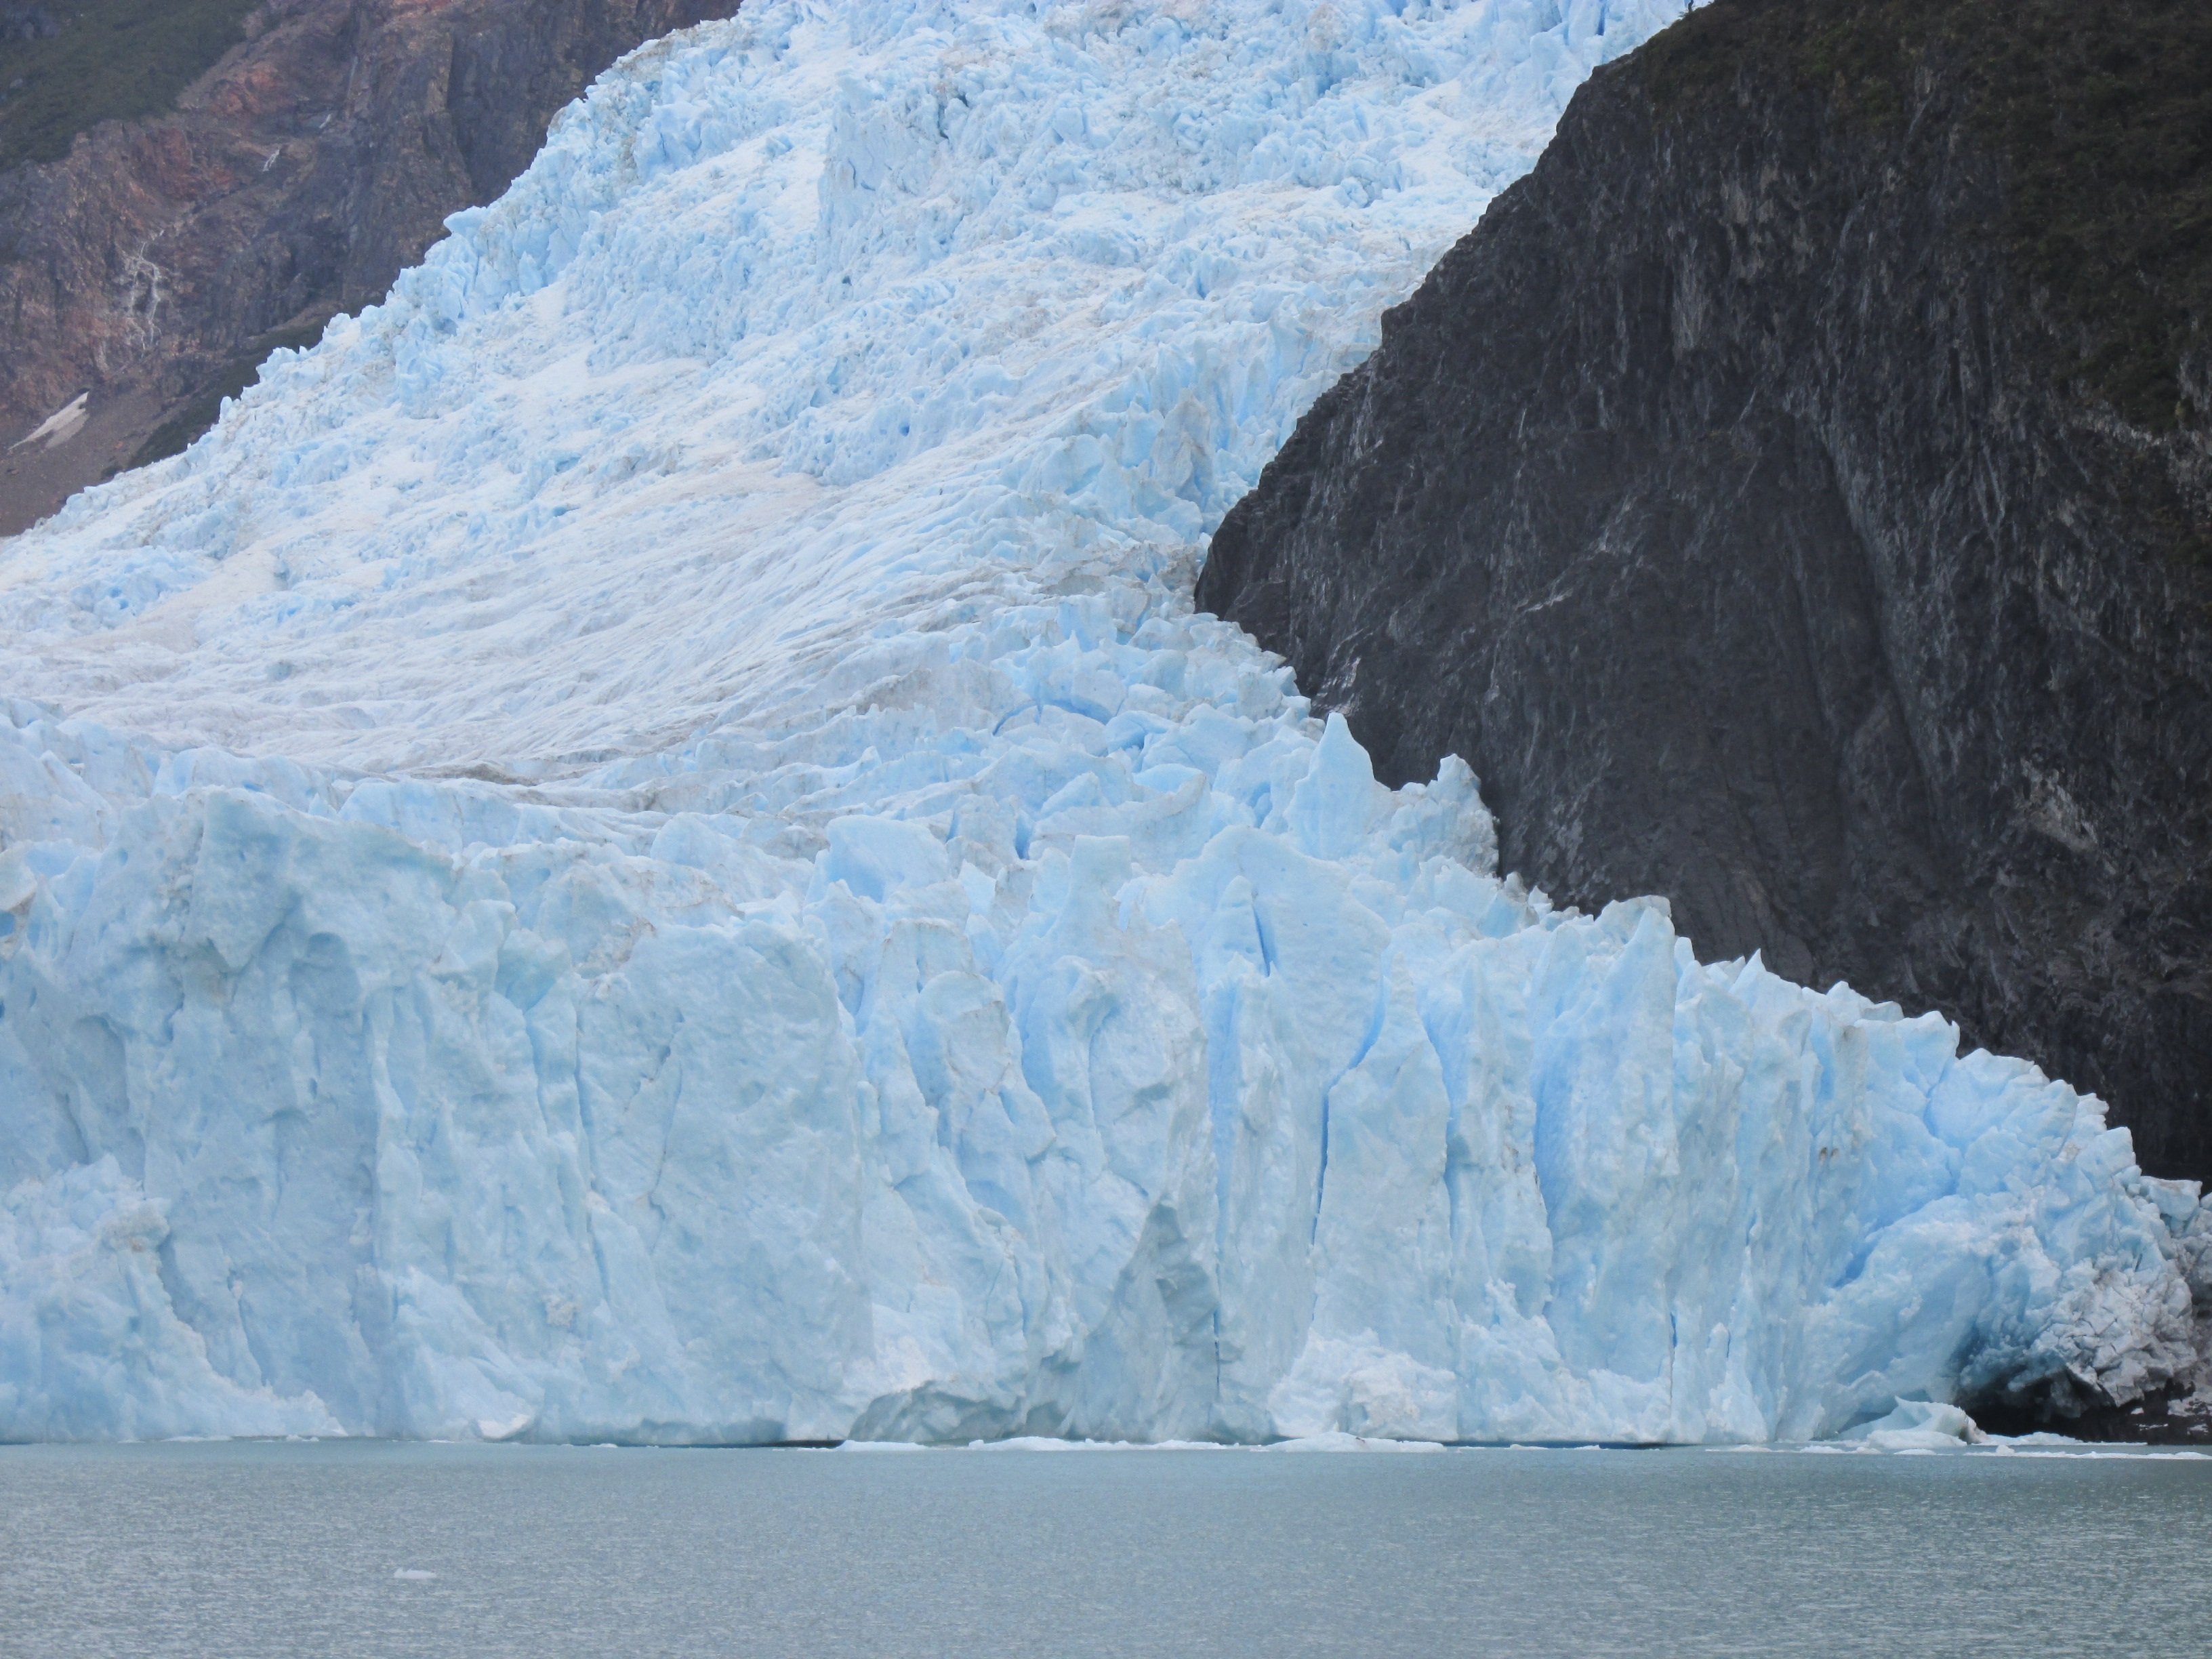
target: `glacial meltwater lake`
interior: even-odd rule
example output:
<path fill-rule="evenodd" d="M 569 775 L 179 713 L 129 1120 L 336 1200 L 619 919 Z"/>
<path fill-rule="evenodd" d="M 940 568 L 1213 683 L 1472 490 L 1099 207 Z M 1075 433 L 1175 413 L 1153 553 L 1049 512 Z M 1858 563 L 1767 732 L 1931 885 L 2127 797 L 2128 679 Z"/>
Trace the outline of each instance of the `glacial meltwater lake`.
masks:
<path fill-rule="evenodd" d="M 236 1442 L 136 1447 L 0 1447 L 0 1652 L 7 1655 L 439 1656 L 1954 1655 L 2189 1655 L 2212 1647 L 2212 1460 L 2187 1455 L 1989 1452 L 1913 1456 L 1783 1452 L 1461 1449 L 1425 1455 L 1200 1450 L 668 1450 Z"/>

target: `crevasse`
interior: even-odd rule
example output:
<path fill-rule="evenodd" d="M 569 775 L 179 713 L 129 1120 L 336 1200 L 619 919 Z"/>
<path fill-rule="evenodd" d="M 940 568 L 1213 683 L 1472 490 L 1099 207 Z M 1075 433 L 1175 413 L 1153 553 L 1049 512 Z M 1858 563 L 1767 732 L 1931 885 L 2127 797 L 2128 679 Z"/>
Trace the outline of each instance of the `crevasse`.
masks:
<path fill-rule="evenodd" d="M 570 110 L 505 199 L 466 215 L 387 301 L 277 361 L 188 454 L 92 492 L 1 551 L 0 1438 L 330 1431 L 686 1442 L 998 1435 L 1753 1440 L 1831 1434 L 1913 1399 L 2051 1383 L 2128 1398 L 2181 1364 L 2191 1310 L 2181 1258 L 2208 1231 L 2193 1188 L 2143 1179 L 2096 1101 L 1840 988 L 1820 995 L 1745 963 L 1700 964 L 1656 901 L 1565 914 L 1495 870 L 1495 837 L 1465 767 L 1389 792 L 1340 721 L 1316 722 L 1279 663 L 1187 601 L 1206 532 L 1437 256 L 1533 159 L 1575 84 L 1672 16 L 1674 0 L 1164 0 L 1163 4 L 752 0 L 739 16 L 642 49 Z"/>

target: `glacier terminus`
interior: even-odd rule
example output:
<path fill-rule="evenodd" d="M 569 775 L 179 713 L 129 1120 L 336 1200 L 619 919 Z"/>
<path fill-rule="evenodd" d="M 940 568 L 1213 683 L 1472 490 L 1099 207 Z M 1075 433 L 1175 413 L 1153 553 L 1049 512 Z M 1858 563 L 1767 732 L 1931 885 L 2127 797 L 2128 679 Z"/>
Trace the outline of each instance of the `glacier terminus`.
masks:
<path fill-rule="evenodd" d="M 1697 957 L 1656 900 L 1564 912 L 1510 875 L 1468 768 L 1387 790 L 1340 719 L 1316 720 L 1280 662 L 1188 601 L 1208 534 L 1395 305 L 1534 159 L 1576 86 L 1679 12 L 1675 0 L 751 0 L 738 15 L 641 48 L 571 107 L 507 195 L 466 214 L 386 302 L 283 354 L 187 453 L 89 490 L 0 559 L 0 1439 L 326 1434 L 680 1443 L 999 1437 L 1804 1440 L 2009 1391 L 2126 1402 L 2184 1370 L 2212 1230 L 2194 1185 L 2148 1179 L 2095 1098 L 1960 1041 L 1944 1020 Z"/>

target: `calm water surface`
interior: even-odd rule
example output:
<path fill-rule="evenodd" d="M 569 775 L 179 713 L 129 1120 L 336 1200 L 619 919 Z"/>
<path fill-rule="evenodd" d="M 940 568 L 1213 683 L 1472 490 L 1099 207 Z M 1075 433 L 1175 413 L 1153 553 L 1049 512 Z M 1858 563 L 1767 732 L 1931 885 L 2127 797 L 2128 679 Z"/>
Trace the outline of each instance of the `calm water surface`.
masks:
<path fill-rule="evenodd" d="M 1525 1451 L 1360 1455 L 1235 1452 L 615 1451 L 551 1448 L 240 1443 L 115 1448 L 0 1447 L 0 1652 L 8 1655 L 2186 1655 L 2212 1652 L 2212 1460 L 2160 1458 Z"/>

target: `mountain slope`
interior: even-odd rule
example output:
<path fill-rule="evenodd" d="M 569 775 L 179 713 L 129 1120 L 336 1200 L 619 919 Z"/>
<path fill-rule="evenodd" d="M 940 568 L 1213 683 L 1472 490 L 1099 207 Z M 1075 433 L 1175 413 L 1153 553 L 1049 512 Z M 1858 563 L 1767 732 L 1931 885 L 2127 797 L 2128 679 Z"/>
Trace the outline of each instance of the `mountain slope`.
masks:
<path fill-rule="evenodd" d="M 1464 756 L 1482 779 L 1507 864 L 1577 903 L 1656 890 L 1705 952 L 1753 951 L 1801 981 L 1852 985 L 1958 1018 L 1971 1039 L 2026 1055 L 2106 1097 L 2153 1170 L 2212 1176 L 2212 270 L 2211 166 L 2212 14 L 2156 0 L 2100 8 L 1719 0 L 1583 89 L 1543 161 L 1387 322 L 1381 349 L 1322 402 L 1214 541 L 1198 599 L 1287 655 L 1322 706 L 1342 709 L 1387 778 L 1425 777 L 1443 754 Z"/>
<path fill-rule="evenodd" d="M 221 398 L 240 391 L 271 349 L 313 343 L 331 315 L 371 302 L 440 235 L 448 214 L 496 197 L 537 153 L 550 117 L 615 58 L 649 38 L 735 9 L 726 0 L 273 0 L 257 8 L 221 0 L 149 6 L 137 0 L 82 0 L 34 9 L 15 46 L 0 45 L 0 86 L 10 80 L 12 53 L 28 83 L 0 105 L 0 536 L 52 512 L 70 492 L 117 470 L 175 453 L 213 422 Z"/>

